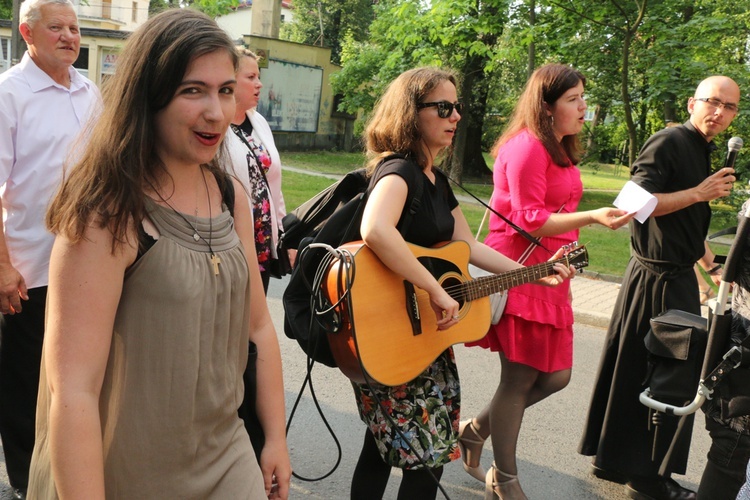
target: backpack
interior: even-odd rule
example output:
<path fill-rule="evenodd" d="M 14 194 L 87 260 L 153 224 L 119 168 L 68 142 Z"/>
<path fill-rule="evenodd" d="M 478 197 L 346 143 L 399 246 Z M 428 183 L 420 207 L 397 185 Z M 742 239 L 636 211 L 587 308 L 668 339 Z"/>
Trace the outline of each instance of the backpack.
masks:
<path fill-rule="evenodd" d="M 699 315 L 673 309 L 669 309 L 650 319 L 650 329 L 644 338 L 647 354 L 648 368 L 643 387 L 649 387 L 653 398 L 669 404 L 681 406 L 694 398 L 699 381 L 708 339 L 708 327 L 707 320 Z"/>
<path fill-rule="evenodd" d="M 361 239 L 360 225 L 369 190 L 369 181 L 363 168 L 346 174 L 343 178 L 321 192 L 284 217 L 282 221 L 285 242 L 289 247 L 298 249 L 297 260 L 282 298 L 284 309 L 284 332 L 288 338 L 296 340 L 311 359 L 331 367 L 338 366 L 328 345 L 327 333 L 335 333 L 340 328 L 340 318 L 325 296 L 323 285 L 327 269 L 334 258 L 327 249 L 309 245 L 324 244 L 336 248 L 345 243 Z M 406 232 L 412 217 L 420 207 L 423 188 L 422 182 L 417 182 L 415 192 L 408 210 L 402 221 L 400 231 L 402 235 Z M 383 160 L 381 165 L 389 161 L 404 159 L 402 155 L 391 155 Z"/>

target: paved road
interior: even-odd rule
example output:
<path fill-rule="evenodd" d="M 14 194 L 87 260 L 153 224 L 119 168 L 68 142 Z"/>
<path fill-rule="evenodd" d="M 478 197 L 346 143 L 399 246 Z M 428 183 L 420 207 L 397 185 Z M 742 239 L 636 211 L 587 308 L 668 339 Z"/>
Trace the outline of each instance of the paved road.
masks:
<path fill-rule="evenodd" d="M 522 484 L 530 499 L 618 500 L 627 498 L 623 486 L 596 480 L 589 473 L 589 459 L 578 455 L 576 451 L 603 340 L 603 329 L 589 325 L 597 322 L 589 320 L 588 324 L 578 324 L 575 329 L 575 355 L 573 377 L 568 388 L 529 410 L 526 416 L 519 443 L 519 465 Z M 348 499 L 349 484 L 364 432 L 364 426 L 359 420 L 348 381 L 335 370 L 320 365 L 314 369 L 313 379 L 318 399 L 325 415 L 341 442 L 343 456 L 339 468 L 327 479 L 316 482 L 293 481 L 291 498 Z M 289 433 L 289 443 L 293 466 L 298 473 L 311 478 L 326 473 L 336 462 L 336 448 L 307 392 L 303 397 Z M 471 349 L 460 346 L 456 350 L 462 381 L 463 415 L 476 414 L 494 391 L 501 374 L 496 356 L 481 349 Z M 301 350 L 283 334 L 283 312 L 280 300 L 282 284 L 272 279 L 269 302 L 279 335 L 284 363 L 287 411 L 291 409 L 305 375 L 305 359 Z M 442 483 L 452 499 L 477 499 L 483 496 L 483 485 L 466 474 L 459 463 L 455 462 L 446 467 Z M 576 302 L 581 310 L 589 303 L 588 316 L 601 321 L 606 314 L 604 292 L 611 296 L 616 286 L 579 277 L 574 280 L 575 290 L 587 290 L 591 298 L 580 292 Z M 697 487 L 710 440 L 702 427 L 702 415 L 698 415 L 688 473 L 684 478 L 678 477 L 687 486 Z M 389 500 L 396 497 L 399 473 L 394 470 L 386 495 Z M 8 485 L 3 465 L 0 472 L 0 498 L 7 498 Z M 487 468 L 493 460 L 489 443 L 482 457 L 482 462 Z"/>
<path fill-rule="evenodd" d="M 530 499 L 620 500 L 628 498 L 623 486 L 594 479 L 589 473 L 589 459 L 576 453 L 602 345 L 604 329 L 578 324 L 575 329 L 575 353 L 573 377 L 568 388 L 529 410 L 526 415 L 519 442 L 519 466 L 522 485 Z M 314 369 L 313 376 L 317 395 L 326 417 L 341 441 L 343 456 L 340 467 L 327 479 L 316 483 L 294 482 L 292 498 L 348 499 L 349 484 L 364 433 L 364 426 L 359 420 L 348 382 L 334 370 L 321 366 Z M 330 470 L 336 460 L 336 449 L 307 392 L 300 405 L 301 415 L 295 416 L 289 435 L 292 463 L 297 473 L 310 477 L 320 476 Z M 477 413 L 494 392 L 500 376 L 500 366 L 496 356 L 481 349 L 456 346 L 456 354 L 462 381 L 462 413 L 467 416 Z M 466 474 L 458 461 L 447 465 L 441 482 L 452 499 L 483 499 L 483 485 Z M 281 337 L 287 397 L 287 407 L 289 411 L 304 377 L 304 358 L 294 342 Z M 697 489 L 710 440 L 702 426 L 702 414 L 694 432 L 693 447 L 688 473 L 685 477 L 675 476 L 684 484 Z M 385 498 L 396 498 L 399 473 L 394 470 Z M 492 461 L 491 448 L 488 443 L 482 457 L 483 466 L 488 467 Z M 277 301 L 273 297 L 270 302 L 275 318 L 280 318 Z M 277 296 L 277 289 L 271 289 L 270 297 Z"/>

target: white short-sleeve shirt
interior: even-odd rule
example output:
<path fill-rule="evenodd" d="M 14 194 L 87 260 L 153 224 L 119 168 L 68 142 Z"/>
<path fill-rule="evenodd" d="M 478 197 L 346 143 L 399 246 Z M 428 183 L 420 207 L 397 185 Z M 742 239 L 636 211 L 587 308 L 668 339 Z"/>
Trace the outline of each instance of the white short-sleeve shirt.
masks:
<path fill-rule="evenodd" d="M 70 89 L 58 84 L 35 64 L 27 52 L 20 63 L 0 75 L 0 186 L 0 196 L 3 206 L 4 233 L 12 264 L 23 276 L 29 289 L 48 285 L 49 260 L 54 236 L 46 230 L 44 221 L 46 210 L 62 179 L 63 165 L 70 166 L 67 160 L 79 133 L 92 112 L 99 107 L 100 95 L 95 84 L 70 67 Z"/>

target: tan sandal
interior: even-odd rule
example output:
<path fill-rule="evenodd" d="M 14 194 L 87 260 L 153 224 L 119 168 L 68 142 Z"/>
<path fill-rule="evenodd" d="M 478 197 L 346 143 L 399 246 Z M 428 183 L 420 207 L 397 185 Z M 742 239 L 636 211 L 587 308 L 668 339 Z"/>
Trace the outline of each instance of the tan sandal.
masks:
<path fill-rule="evenodd" d="M 497 469 L 494 463 L 487 472 L 485 480 L 485 500 L 509 500 L 511 499 L 528 500 L 521 488 L 517 475 L 509 474 Z M 498 475 L 506 479 L 501 481 L 496 480 Z"/>
<path fill-rule="evenodd" d="M 473 422 L 473 418 L 460 423 L 459 427 L 458 444 L 462 457 L 463 467 L 468 474 L 480 481 L 485 481 L 486 474 L 480 462 L 482 449 L 485 441 L 479 434 L 475 428 Z M 466 429 L 471 431 L 473 437 L 467 436 Z M 472 467 L 471 463 L 477 463 Z"/>

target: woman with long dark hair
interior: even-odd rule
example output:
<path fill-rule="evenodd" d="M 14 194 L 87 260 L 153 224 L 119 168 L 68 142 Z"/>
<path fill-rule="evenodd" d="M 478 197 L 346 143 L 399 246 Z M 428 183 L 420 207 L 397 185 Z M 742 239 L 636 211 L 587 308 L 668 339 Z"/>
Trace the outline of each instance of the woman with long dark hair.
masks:
<path fill-rule="evenodd" d="M 606 208 L 576 213 L 582 190 L 580 172 L 576 166 L 581 157 L 578 135 L 582 130 L 586 105 L 584 98 L 585 77 L 570 66 L 551 64 L 538 68 L 528 81 L 506 130 L 495 144 L 493 208 L 542 241 L 544 247 L 552 249 L 571 244 L 578 239 L 578 228 L 595 222 L 615 230 L 633 218 L 621 210 Z M 573 334 L 573 317 L 568 281 L 558 288 L 541 288 L 524 285 L 509 290 L 506 308 L 499 323 L 491 327 L 486 337 L 474 344 L 499 353 L 502 368 L 500 385 L 489 405 L 475 418 L 461 424 L 459 441 L 464 451 L 464 466 L 471 475 L 486 482 L 486 497 L 508 499 L 526 498 L 517 479 L 516 445 L 525 409 L 565 387 L 569 382 L 572 364 Z M 527 250 L 529 243 L 499 218 L 492 214 L 486 244 L 516 260 Z M 479 462 L 483 443 L 491 435 L 495 461 L 493 466 L 485 475 Z M 531 266 L 549 258 L 542 247 L 536 247 L 524 263 Z"/>
<path fill-rule="evenodd" d="M 265 300 L 254 251 L 251 217 L 246 197 L 233 195 L 242 188 L 223 173 L 216 156 L 235 110 L 234 93 L 237 58 L 232 41 L 209 17 L 188 9 L 174 9 L 152 17 L 131 36 L 118 61 L 117 72 L 105 86 L 103 111 L 90 130 L 90 137 L 80 159 L 65 178 L 47 213 L 47 226 L 57 236 L 51 258 L 47 324 L 37 413 L 37 440 L 31 466 L 29 498 L 243 498 L 286 497 L 291 473 L 285 438 L 284 396 L 279 345 Z M 237 411 L 243 396 L 242 376 L 246 361 L 248 337 L 260 347 L 259 384 L 264 392 L 257 410 L 266 435 L 261 472 Z"/>

